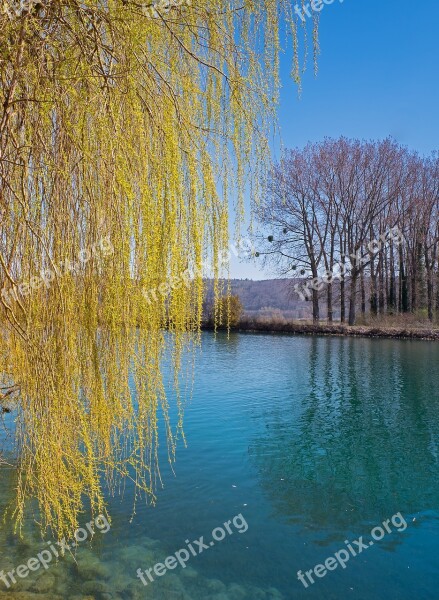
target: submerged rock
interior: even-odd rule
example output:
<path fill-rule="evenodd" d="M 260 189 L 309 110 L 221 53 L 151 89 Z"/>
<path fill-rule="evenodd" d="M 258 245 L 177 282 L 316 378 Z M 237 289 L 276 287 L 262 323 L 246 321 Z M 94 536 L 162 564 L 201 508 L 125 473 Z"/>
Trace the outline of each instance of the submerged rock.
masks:
<path fill-rule="evenodd" d="M 143 541 L 143 546 L 153 549 L 161 546 L 160 541 L 149 538 L 144 538 Z"/>
<path fill-rule="evenodd" d="M 197 571 L 194 568 L 190 567 L 186 567 L 186 568 L 181 570 L 180 575 L 183 577 L 194 579 L 198 577 L 199 576 Z"/>
<path fill-rule="evenodd" d="M 124 599 L 128 598 L 131 600 L 155 600 L 158 598 L 157 594 L 157 590 L 149 586 L 147 587 L 144 586 L 138 581 L 131 583 L 125 590 L 122 596 Z M 171 600 L 178 600 L 173 595 Z"/>
<path fill-rule="evenodd" d="M 94 581 L 88 581 L 83 584 L 82 589 L 85 594 L 89 594 L 97 596 L 100 600 L 102 598 L 102 594 L 111 593 L 111 587 L 102 581 L 96 580 Z"/>
<path fill-rule="evenodd" d="M 76 563 L 74 567 L 81 578 L 85 580 L 106 579 L 110 578 L 110 570 L 92 551 L 85 549 L 76 557 Z"/>
<path fill-rule="evenodd" d="M 267 596 L 268 600 L 283 600 L 283 596 L 280 591 L 275 588 L 271 587 L 267 589 Z"/>
<path fill-rule="evenodd" d="M 28 577 L 21 579 L 17 578 L 17 583 L 12 585 L 11 592 L 15 591 L 17 592 L 28 591 L 35 583 L 35 577 L 32 578 L 30 575 Z"/>
<path fill-rule="evenodd" d="M 136 566 L 136 568 L 143 565 L 149 565 L 153 566 L 157 560 L 161 557 L 157 557 L 156 553 L 153 552 L 151 548 L 146 549 L 144 546 L 135 545 L 133 546 L 128 546 L 122 549 L 118 555 L 119 559 L 124 562 L 129 564 L 131 567 Z"/>
<path fill-rule="evenodd" d="M 206 582 L 206 589 L 210 592 L 217 593 L 221 593 L 226 591 L 226 586 L 224 583 L 217 579 L 208 579 Z"/>
<path fill-rule="evenodd" d="M 172 594 L 179 593 L 185 593 L 185 588 L 183 583 L 179 577 L 176 574 L 168 573 L 160 580 L 155 583 L 159 584 L 161 589 L 169 590 Z"/>
<path fill-rule="evenodd" d="M 267 595 L 265 591 L 259 588 L 253 587 L 251 587 L 251 588 L 248 593 L 249 593 L 248 597 L 252 600 L 267 600 Z"/>
<path fill-rule="evenodd" d="M 228 593 L 230 600 L 241 600 L 247 597 L 247 592 L 245 588 L 243 586 L 236 583 L 232 583 L 229 587 L 228 589 Z"/>
<path fill-rule="evenodd" d="M 53 592 L 55 588 L 56 580 L 54 574 L 48 572 L 44 572 L 32 585 L 31 590 L 41 594 L 48 592 Z"/>
<path fill-rule="evenodd" d="M 0 591 L 0 600 L 65 600 L 61 595 L 53 594 L 45 594 L 43 595 L 31 592 L 6 592 Z"/>

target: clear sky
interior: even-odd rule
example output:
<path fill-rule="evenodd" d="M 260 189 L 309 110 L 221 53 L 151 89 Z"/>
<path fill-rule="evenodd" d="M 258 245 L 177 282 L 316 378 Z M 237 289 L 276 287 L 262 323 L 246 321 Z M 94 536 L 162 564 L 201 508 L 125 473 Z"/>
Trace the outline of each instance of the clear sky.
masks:
<path fill-rule="evenodd" d="M 326 136 L 337 137 L 341 135 L 358 138 L 376 139 L 391 136 L 401 143 L 426 155 L 439 148 L 439 0 L 425 0 L 414 2 L 407 0 L 334 0 L 333 4 L 324 6 L 320 14 L 320 54 L 318 76 L 314 77 L 311 60 L 303 80 L 302 95 L 298 97 L 297 88 L 289 76 L 292 52 L 287 52 L 282 58 L 282 79 L 281 104 L 279 114 L 282 142 L 286 147 L 303 146 L 309 141 L 317 141 Z M 261 279 L 274 276 L 268 272 L 264 273 L 254 266 L 232 259 L 231 264 L 231 276 Z"/>

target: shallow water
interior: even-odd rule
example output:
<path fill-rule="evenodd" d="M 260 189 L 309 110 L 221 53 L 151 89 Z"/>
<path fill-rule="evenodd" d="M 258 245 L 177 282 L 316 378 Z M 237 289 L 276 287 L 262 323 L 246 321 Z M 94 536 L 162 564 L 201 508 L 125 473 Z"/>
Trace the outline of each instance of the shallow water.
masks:
<path fill-rule="evenodd" d="M 251 335 L 214 336 L 205 333 L 197 367 L 193 398 L 186 408 L 185 428 L 188 446 L 179 445 L 174 476 L 163 452 L 162 473 L 164 488 L 158 490 L 156 507 L 139 503 L 131 523 L 133 496 L 128 487 L 123 497 L 109 499 L 112 528 L 105 534 L 97 531 L 91 549 L 87 542 L 77 545 L 77 563 L 67 557 L 20 580 L 8 590 L 0 579 L 0 597 L 20 600 L 63 599 L 257 600 L 358 598 L 391 600 L 437 598 L 439 531 L 439 345 L 430 342 Z M 45 549 L 44 542 L 28 534 L 22 542 L 4 528 L 0 536 L 0 569 L 8 571 Z M 202 536 L 208 547 L 188 560 L 185 569 L 178 565 L 161 576 L 149 572 L 154 579 L 145 587 L 136 575 L 137 568 L 148 570 Z M 315 583 L 306 587 L 297 579 L 297 570 L 308 571 L 362 536 L 368 547 L 320 578 L 311 574 Z M 369 547 L 371 530 L 387 519 L 390 532 Z M 0 502 L 3 507 L 9 495 L 10 471 L 1 471 Z M 222 525 L 224 539 L 211 545 L 213 530 Z M 407 525 L 405 529 L 400 518 L 390 519 L 399 512 Z M 230 520 L 229 534 L 223 524 Z"/>

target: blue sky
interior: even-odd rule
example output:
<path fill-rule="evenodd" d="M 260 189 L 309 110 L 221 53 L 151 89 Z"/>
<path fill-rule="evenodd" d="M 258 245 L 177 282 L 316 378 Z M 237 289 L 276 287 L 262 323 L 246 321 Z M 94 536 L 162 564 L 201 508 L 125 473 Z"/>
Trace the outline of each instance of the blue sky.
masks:
<path fill-rule="evenodd" d="M 423 0 L 417 3 L 406 0 L 334 0 L 334 4 L 325 6 L 320 14 L 320 54 L 318 76 L 314 77 L 311 61 L 303 78 L 303 89 L 299 99 L 295 85 L 289 76 L 292 53 L 287 51 L 282 60 L 282 88 L 279 115 L 282 142 L 286 147 L 303 146 L 309 141 L 317 141 L 326 136 L 337 137 L 341 135 L 358 138 L 374 139 L 392 136 L 399 142 L 426 155 L 439 148 L 439 114 L 438 40 L 439 0 Z M 231 277 L 268 278 L 273 275 L 246 263 L 231 260 Z"/>

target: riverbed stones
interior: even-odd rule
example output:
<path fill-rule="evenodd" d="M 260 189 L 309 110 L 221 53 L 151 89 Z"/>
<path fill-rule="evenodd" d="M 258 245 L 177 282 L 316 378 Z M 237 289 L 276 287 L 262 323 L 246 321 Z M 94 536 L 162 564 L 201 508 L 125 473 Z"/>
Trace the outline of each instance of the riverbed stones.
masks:
<path fill-rule="evenodd" d="M 271 587 L 267 589 L 267 600 L 283 600 L 283 596 L 280 592 L 280 591 L 275 588 Z"/>
<path fill-rule="evenodd" d="M 49 592 L 53 592 L 55 588 L 56 579 L 54 573 L 45 572 L 34 582 L 31 588 L 31 591 L 41 594 Z"/>
<path fill-rule="evenodd" d="M 224 593 L 226 590 L 226 586 L 224 583 L 217 579 L 208 579 L 206 582 L 206 590 L 210 593 Z"/>
<path fill-rule="evenodd" d="M 122 545 L 115 554 L 113 548 L 105 549 L 99 557 L 96 551 L 86 546 L 78 549 L 75 557 L 67 555 L 56 563 L 52 563 L 48 571 L 42 569 L 17 582 L 13 589 L 0 592 L 0 600 L 158 600 L 156 598 L 174 600 L 282 600 L 282 594 L 274 588 L 262 588 L 238 582 L 234 583 L 225 582 L 218 578 L 208 578 L 191 566 L 184 568 L 179 567 L 145 586 L 136 576 L 137 568 L 147 569 L 152 567 L 158 562 L 163 562 L 169 550 L 164 548 L 159 541 L 149 538 L 137 538 L 133 544 Z M 24 562 L 23 556 L 18 556 L 15 545 L 13 550 L 4 556 L 3 565 L 11 570 L 17 565 Z M 28 549 L 29 554 L 41 548 L 41 544 L 34 550 Z M 10 547 L 9 543 L 5 541 L 5 547 Z"/>
<path fill-rule="evenodd" d="M 253 587 L 249 590 L 249 592 L 248 597 L 252 600 L 267 600 L 267 595 L 266 591 L 259 588 Z"/>
<path fill-rule="evenodd" d="M 82 584 L 82 591 L 86 594 L 94 595 L 100 600 L 102 599 L 102 595 L 107 593 L 111 593 L 111 589 L 108 584 L 102 581 L 98 580 L 93 580 L 91 581 L 87 581 Z"/>
<path fill-rule="evenodd" d="M 187 567 L 181 571 L 181 576 L 185 578 L 191 579 L 195 579 L 198 577 L 198 573 L 194 568 L 190 567 Z"/>
<path fill-rule="evenodd" d="M 119 553 L 119 559 L 123 562 L 128 563 L 131 565 L 138 563 L 141 565 L 148 565 L 153 566 L 156 561 L 160 558 L 152 549 L 152 547 L 146 547 L 139 545 L 132 546 L 128 546 L 122 549 Z"/>
<path fill-rule="evenodd" d="M 30 575 L 26 578 L 21 579 L 17 579 L 17 581 L 13 586 L 13 591 L 20 592 L 27 591 L 31 589 L 35 583 L 35 576 L 33 579 Z"/>
<path fill-rule="evenodd" d="M 247 597 L 247 592 L 245 588 L 237 583 L 233 583 L 229 586 L 228 591 L 228 595 L 230 599 L 231 600 L 242 600 Z"/>
<path fill-rule="evenodd" d="M 66 600 L 60 595 L 51 593 L 43 595 L 31 592 L 4 592 L 0 591 L 0 600 Z"/>
<path fill-rule="evenodd" d="M 76 559 L 77 561 L 75 565 L 76 570 L 83 580 L 108 579 L 110 576 L 110 570 L 105 564 L 101 562 L 99 558 L 88 549 L 85 549 L 79 553 Z"/>
<path fill-rule="evenodd" d="M 143 545 L 148 548 L 155 549 L 159 548 L 160 546 L 160 542 L 151 538 L 145 538 L 143 541 Z"/>

